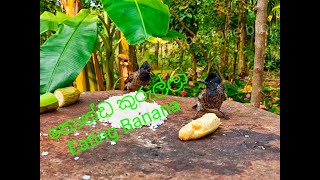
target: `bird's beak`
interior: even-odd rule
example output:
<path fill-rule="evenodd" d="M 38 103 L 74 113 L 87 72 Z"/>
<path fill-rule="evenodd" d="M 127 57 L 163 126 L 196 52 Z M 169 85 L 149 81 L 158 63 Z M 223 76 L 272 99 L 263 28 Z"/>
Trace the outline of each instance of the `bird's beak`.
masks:
<path fill-rule="evenodd" d="M 146 69 L 149 74 L 151 74 L 151 68 L 148 68 Z"/>
<path fill-rule="evenodd" d="M 208 83 L 204 81 L 204 80 L 200 80 L 197 82 L 201 82 L 205 84 L 206 86 L 207 84 Z"/>

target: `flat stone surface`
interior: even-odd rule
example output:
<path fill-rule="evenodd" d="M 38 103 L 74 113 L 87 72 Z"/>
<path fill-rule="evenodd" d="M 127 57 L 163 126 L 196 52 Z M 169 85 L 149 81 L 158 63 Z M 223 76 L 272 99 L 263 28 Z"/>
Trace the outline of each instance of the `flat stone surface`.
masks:
<path fill-rule="evenodd" d="M 168 96 L 164 98 L 155 100 L 159 105 L 167 104 L 174 100 L 180 104 L 181 110 L 168 116 L 168 120 L 154 131 L 145 126 L 139 129 L 135 129 L 128 133 L 124 133 L 122 129 L 117 129 L 120 138 L 115 145 L 111 145 L 110 141 L 105 141 L 77 155 L 73 156 L 69 150 L 68 143 L 71 139 L 79 140 L 88 138 L 86 133 L 105 131 L 111 126 L 104 126 L 98 121 L 95 127 L 85 126 L 81 129 L 75 131 L 80 134 L 75 137 L 74 133 L 63 135 L 58 140 L 53 140 L 46 136 L 40 136 L 40 176 L 42 180 L 49 179 L 82 179 L 84 175 L 89 175 L 91 180 L 102 179 L 227 179 L 280 179 L 280 116 L 266 111 L 233 101 L 225 101 L 220 109 L 230 117 L 229 121 L 221 118 L 222 124 L 214 133 L 200 139 L 189 141 L 179 141 L 178 134 L 181 127 L 190 122 L 196 111 L 191 108 L 196 102 L 196 98 L 188 98 Z M 63 123 L 67 120 L 79 117 L 90 110 L 89 103 L 95 104 L 112 96 L 125 94 L 123 91 L 113 90 L 112 91 L 88 92 L 82 93 L 78 102 L 68 107 L 60 108 L 56 111 L 40 115 L 40 133 L 47 134 L 49 129 Z M 41 152 L 48 152 L 47 156 L 42 156 Z M 205 113 L 199 113 L 200 117 Z M 73 159 L 78 156 L 78 160 Z"/>

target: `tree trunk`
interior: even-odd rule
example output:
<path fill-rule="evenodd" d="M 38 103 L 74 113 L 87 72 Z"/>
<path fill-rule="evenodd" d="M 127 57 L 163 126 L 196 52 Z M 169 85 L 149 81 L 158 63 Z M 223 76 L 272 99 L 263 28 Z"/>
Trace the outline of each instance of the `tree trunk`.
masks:
<path fill-rule="evenodd" d="M 84 69 L 86 69 L 86 65 L 82 71 L 81 71 L 76 79 L 75 87 L 81 92 L 87 91 L 89 88 L 89 84 L 86 82 L 88 82 L 87 79 L 87 70 Z"/>
<path fill-rule="evenodd" d="M 111 90 L 113 87 L 114 78 L 113 75 L 113 64 L 114 58 L 113 56 L 109 56 L 108 58 L 107 56 L 107 63 L 105 67 L 105 74 L 106 86 L 106 90 Z"/>
<path fill-rule="evenodd" d="M 161 75 L 163 73 L 164 63 L 164 58 L 162 58 L 162 47 L 160 43 L 159 47 L 159 51 L 161 55 L 159 56 L 162 61 L 161 66 Z"/>
<path fill-rule="evenodd" d="M 98 85 L 98 91 L 103 91 L 105 90 L 104 87 L 102 73 L 100 69 L 100 68 L 97 57 L 96 51 L 94 51 L 92 55 L 93 60 L 94 70 L 96 77 L 96 78 Z"/>
<path fill-rule="evenodd" d="M 208 62 L 207 65 L 207 73 L 205 74 L 209 74 L 211 69 L 212 64 L 212 60 L 207 59 L 209 60 L 206 62 Z"/>
<path fill-rule="evenodd" d="M 114 80 L 114 54 L 112 48 L 112 38 L 110 32 L 110 27 L 111 21 L 108 17 L 108 16 L 107 12 L 104 12 L 104 21 L 106 25 L 105 30 L 106 42 L 105 47 L 106 57 L 104 65 L 104 69 L 105 75 L 104 75 L 106 82 L 106 90 L 110 90 L 113 88 Z"/>
<path fill-rule="evenodd" d="M 180 42 L 178 39 L 177 44 L 178 42 L 178 47 L 183 50 L 179 52 L 181 52 L 179 59 L 179 61 L 180 67 L 183 62 L 184 57 L 185 53 L 185 49 L 187 45 L 184 44 L 184 42 Z"/>
<path fill-rule="evenodd" d="M 122 32 L 119 31 L 118 34 L 119 32 L 119 37 L 122 39 L 119 46 L 119 54 L 124 54 L 129 55 L 129 47 L 128 43 L 125 38 Z"/>
<path fill-rule="evenodd" d="M 244 21 L 244 16 L 242 16 L 241 21 L 241 27 L 240 38 L 239 55 L 239 61 L 241 73 L 240 73 L 243 77 L 248 75 L 247 72 L 247 66 L 244 53 L 244 48 L 246 40 L 246 29 Z"/>
<path fill-rule="evenodd" d="M 83 4 L 81 0 L 61 0 L 60 3 L 61 3 L 61 7 L 63 7 L 66 12 L 66 15 L 69 16 L 74 16 L 83 8 Z"/>
<path fill-rule="evenodd" d="M 146 47 L 146 44 L 144 42 L 142 46 L 141 54 L 144 55 Z"/>
<path fill-rule="evenodd" d="M 160 43 L 158 42 L 155 46 L 155 59 L 156 57 L 155 68 L 153 69 L 158 69 L 158 65 L 159 55 L 159 48 L 160 50 L 159 46 L 160 48 Z"/>
<path fill-rule="evenodd" d="M 239 12 L 238 21 L 238 29 L 236 33 L 236 37 L 234 54 L 234 59 L 232 65 L 232 76 L 230 76 L 230 79 L 234 78 L 236 76 L 237 64 L 238 51 L 239 41 L 241 30 L 241 24 L 242 16 L 242 12 L 240 8 Z"/>
<path fill-rule="evenodd" d="M 229 48 L 229 40 L 228 36 L 230 29 L 230 23 L 232 3 L 231 1 L 229 2 L 228 3 L 227 8 L 228 8 L 226 16 L 226 20 L 224 32 L 224 37 L 225 41 L 224 42 L 223 55 L 221 63 L 221 68 L 223 73 L 225 72 L 228 66 L 228 62 Z"/>
<path fill-rule="evenodd" d="M 238 49 L 239 43 L 239 38 L 237 35 L 235 45 L 234 55 L 234 59 L 232 65 L 232 76 L 230 76 L 230 80 L 236 76 L 237 66 Z"/>
<path fill-rule="evenodd" d="M 267 29 L 265 36 L 265 47 L 267 47 L 268 39 L 268 35 L 269 33 Z"/>
<path fill-rule="evenodd" d="M 95 74 L 93 61 L 92 56 L 85 67 L 87 71 L 89 85 L 88 89 L 89 87 L 89 91 L 97 91 L 98 89 L 96 78 L 96 74 Z"/>
<path fill-rule="evenodd" d="M 132 64 L 129 58 L 129 47 L 128 43 L 125 38 L 122 32 L 119 31 L 118 33 L 120 38 L 122 39 L 119 45 L 119 53 L 118 57 L 119 61 L 120 86 L 120 90 L 124 90 L 125 86 L 125 81 L 130 74 L 132 74 Z"/>
<path fill-rule="evenodd" d="M 254 34 L 254 31 L 256 30 L 253 29 L 251 33 L 250 47 L 250 50 L 253 45 L 255 32 Z"/>
<path fill-rule="evenodd" d="M 167 56 L 168 51 L 167 53 L 168 50 L 167 49 L 167 44 L 165 43 L 163 43 L 162 46 L 162 50 L 161 54 L 162 58 L 166 58 Z"/>
<path fill-rule="evenodd" d="M 133 45 L 129 45 L 129 60 L 131 61 L 133 69 L 133 72 L 137 71 L 139 68 L 137 61 L 136 50 L 136 46 Z"/>
<path fill-rule="evenodd" d="M 123 54 L 124 48 L 122 46 L 122 40 L 119 42 L 118 50 L 118 54 Z M 117 30 L 117 34 L 120 40 L 121 39 L 122 39 L 123 35 L 123 33 L 121 31 Z"/>
<path fill-rule="evenodd" d="M 257 5 L 255 8 L 257 10 L 255 28 L 255 48 L 254 69 L 253 75 L 252 92 L 251 103 L 254 107 L 258 107 L 260 106 L 260 102 L 262 99 L 263 77 L 264 62 L 265 58 L 264 56 L 265 52 L 266 25 L 267 15 L 267 8 L 268 0 L 258 0 Z"/>
<path fill-rule="evenodd" d="M 197 64 L 197 59 L 194 51 L 191 52 L 192 58 L 192 69 L 194 73 L 193 79 L 196 80 L 197 78 L 197 70 L 196 72 Z"/>

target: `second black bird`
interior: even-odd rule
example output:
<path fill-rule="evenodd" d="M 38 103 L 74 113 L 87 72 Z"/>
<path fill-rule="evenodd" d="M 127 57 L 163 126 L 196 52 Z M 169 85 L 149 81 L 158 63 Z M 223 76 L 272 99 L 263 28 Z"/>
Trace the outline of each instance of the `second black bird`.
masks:
<path fill-rule="evenodd" d="M 138 90 L 141 86 L 146 86 L 150 80 L 151 78 L 151 67 L 146 60 L 137 71 L 136 71 L 132 74 L 128 76 L 128 77 L 125 81 L 125 90 L 134 91 Z"/>
<path fill-rule="evenodd" d="M 229 117 L 224 114 L 224 113 L 220 111 L 220 108 L 222 104 L 226 99 L 225 88 L 222 82 L 220 77 L 217 73 L 213 71 L 208 76 L 205 80 L 198 81 L 204 83 L 207 87 L 201 91 L 198 97 L 198 101 L 196 105 L 193 106 L 194 109 L 197 109 L 197 113 L 196 113 L 194 118 L 198 118 L 197 117 L 198 112 L 202 110 L 207 111 L 217 110 L 222 114 L 225 119 L 229 119 Z"/>

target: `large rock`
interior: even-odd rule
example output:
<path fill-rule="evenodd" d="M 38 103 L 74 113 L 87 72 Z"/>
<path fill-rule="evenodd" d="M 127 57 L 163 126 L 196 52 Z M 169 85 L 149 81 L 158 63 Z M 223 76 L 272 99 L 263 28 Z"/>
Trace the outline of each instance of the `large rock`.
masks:
<path fill-rule="evenodd" d="M 196 111 L 191 108 L 196 102 L 196 98 L 187 98 L 168 96 L 155 101 L 160 104 L 167 104 L 174 100 L 180 104 L 181 110 L 168 116 L 168 120 L 154 131 L 146 127 L 133 130 L 129 133 L 124 134 L 122 129 L 118 129 L 119 139 L 115 146 L 106 141 L 75 156 L 71 155 L 67 143 L 72 139 L 86 139 L 86 133 L 105 131 L 111 126 L 103 126 L 99 121 L 95 127 L 85 126 L 77 131 L 80 135 L 75 137 L 73 133 L 52 141 L 48 136 L 40 136 L 40 152 L 49 151 L 47 156 L 40 155 L 40 179 L 80 179 L 85 175 L 89 175 L 93 179 L 210 179 L 280 179 L 280 120 L 279 116 L 263 110 L 232 101 L 224 101 L 221 110 L 230 116 L 229 120 L 221 119 L 222 124 L 215 132 L 201 139 L 183 142 L 178 139 L 178 130 L 190 121 Z M 98 102 L 115 95 L 122 95 L 123 91 L 89 92 L 82 93 L 78 102 L 70 106 L 58 109 L 57 111 L 40 115 L 40 133 L 48 133 L 49 129 L 70 119 L 78 117 L 90 110 L 89 104 Z M 78 156 L 78 160 L 73 159 Z"/>

